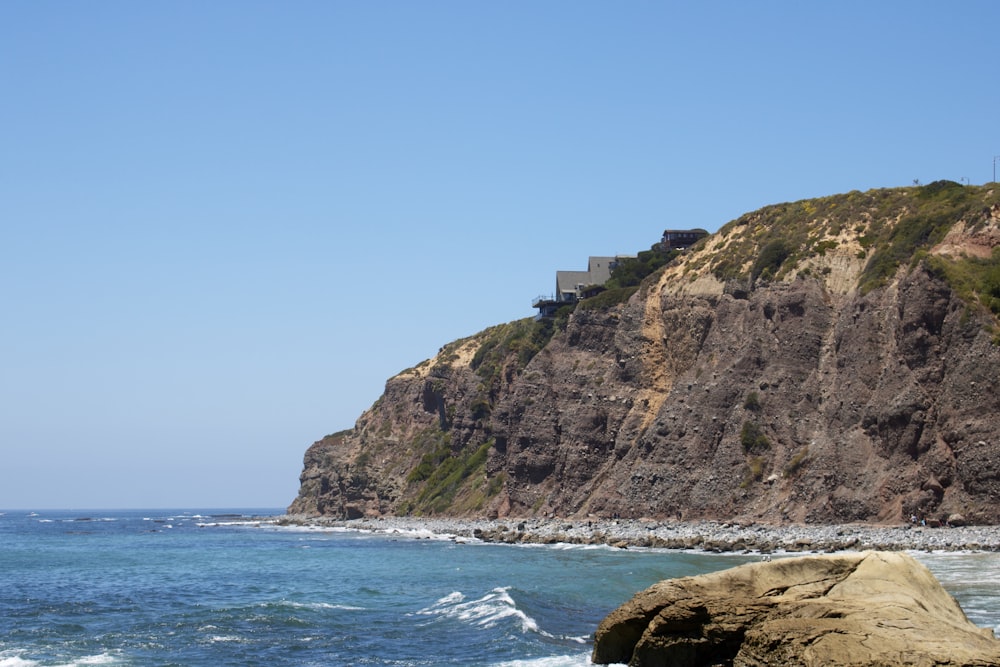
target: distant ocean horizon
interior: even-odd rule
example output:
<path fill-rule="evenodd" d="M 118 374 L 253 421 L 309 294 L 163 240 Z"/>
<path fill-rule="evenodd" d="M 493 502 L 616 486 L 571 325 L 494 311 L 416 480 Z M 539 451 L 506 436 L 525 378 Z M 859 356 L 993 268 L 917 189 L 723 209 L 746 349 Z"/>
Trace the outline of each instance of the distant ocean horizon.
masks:
<path fill-rule="evenodd" d="M 593 633 L 601 619 L 633 594 L 662 579 L 712 571 L 759 559 L 758 555 L 559 545 L 535 546 L 488 544 L 418 531 L 388 534 L 299 526 L 279 526 L 260 517 L 282 516 L 284 508 L 119 510 L 0 510 L 0 667 L 67 667 L 71 665 L 201 666 L 414 665 L 487 665 L 552 667 L 589 664 Z M 913 553 L 933 571 L 975 624 L 1000 632 L 1000 553 Z"/>

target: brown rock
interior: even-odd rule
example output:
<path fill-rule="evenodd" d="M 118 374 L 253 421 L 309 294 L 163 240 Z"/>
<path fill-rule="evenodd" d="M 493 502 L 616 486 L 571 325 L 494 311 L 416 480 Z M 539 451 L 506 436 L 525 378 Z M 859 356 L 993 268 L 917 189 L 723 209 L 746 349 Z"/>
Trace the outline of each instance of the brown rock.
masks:
<path fill-rule="evenodd" d="M 1000 524 L 1000 354 L 997 315 L 952 289 L 940 267 L 919 258 L 924 251 L 939 259 L 978 248 L 988 255 L 1000 242 L 999 189 L 954 186 L 975 204 L 954 210 L 946 244 L 922 250 L 877 287 L 861 290 L 867 260 L 890 249 L 867 244 L 913 216 L 916 192 L 907 189 L 846 194 L 811 204 L 852 213 L 834 229 L 820 216 L 791 235 L 803 240 L 787 272 L 731 290 L 718 275 L 746 275 L 760 247 L 727 268 L 737 247 L 780 231 L 790 209 L 783 205 L 746 215 L 649 278 L 628 300 L 605 307 L 578 307 L 567 320 L 545 324 L 524 318 L 445 345 L 437 356 L 389 379 L 379 400 L 349 429 L 322 439 L 307 450 L 292 514 L 339 517 L 403 514 L 496 517 L 629 518 L 811 524 L 907 522 L 913 514 L 933 525 L 960 514 L 965 524 Z"/>
<path fill-rule="evenodd" d="M 1000 643 L 989 630 L 976 627 L 926 568 L 908 555 L 894 552 L 866 552 L 850 554 L 806 556 L 749 564 L 716 573 L 664 581 L 642 591 L 603 620 L 597 631 L 592 661 L 599 664 L 624 663 L 637 667 L 647 665 L 760 667 L 764 665 L 807 666 L 845 665 L 858 666 L 983 666 L 1000 664 Z"/>

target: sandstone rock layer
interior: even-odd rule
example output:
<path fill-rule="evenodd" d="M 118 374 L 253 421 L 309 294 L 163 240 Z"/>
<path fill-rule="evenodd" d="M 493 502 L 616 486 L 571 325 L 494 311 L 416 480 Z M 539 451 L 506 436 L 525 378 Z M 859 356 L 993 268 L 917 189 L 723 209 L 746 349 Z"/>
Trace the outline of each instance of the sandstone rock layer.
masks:
<path fill-rule="evenodd" d="M 625 663 L 635 667 L 654 665 L 760 667 L 765 665 L 804 666 L 984 666 L 1000 664 L 1000 643 L 989 630 L 976 627 L 925 567 L 906 554 L 894 552 L 865 552 L 850 554 L 805 556 L 750 564 L 715 573 L 660 582 L 634 596 L 602 621 L 596 635 L 592 660 L 598 664 Z"/>

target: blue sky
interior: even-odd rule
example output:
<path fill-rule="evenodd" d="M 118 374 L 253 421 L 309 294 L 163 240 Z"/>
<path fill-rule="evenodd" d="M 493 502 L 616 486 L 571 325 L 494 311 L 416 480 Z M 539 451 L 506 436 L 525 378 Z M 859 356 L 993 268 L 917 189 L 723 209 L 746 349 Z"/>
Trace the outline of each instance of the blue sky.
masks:
<path fill-rule="evenodd" d="M 304 449 L 322 435 L 347 428 L 378 398 L 387 378 L 435 354 L 439 346 L 496 324 L 530 316 L 532 297 L 553 292 L 555 270 L 584 270 L 588 256 L 646 250 L 667 226 L 717 228 L 745 212 L 776 202 L 941 179 L 989 182 L 999 146 L 1000 3 L 992 2 L 519 2 L 65 2 L 9 0 L 0 4 L 0 356 L 0 508 L 37 508 L 286 506 L 295 496 Z"/>

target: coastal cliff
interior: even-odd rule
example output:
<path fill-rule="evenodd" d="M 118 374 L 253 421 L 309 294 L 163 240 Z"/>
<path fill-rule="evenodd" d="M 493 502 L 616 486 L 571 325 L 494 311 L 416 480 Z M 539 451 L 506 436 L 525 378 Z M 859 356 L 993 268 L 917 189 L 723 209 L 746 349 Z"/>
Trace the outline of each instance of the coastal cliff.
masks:
<path fill-rule="evenodd" d="M 771 206 L 734 220 L 633 287 L 612 289 L 546 321 L 513 321 L 445 345 L 437 356 L 388 380 L 384 393 L 350 430 L 327 436 L 309 447 L 291 514 L 351 518 L 393 515 L 488 517 L 639 517 L 809 523 L 900 522 L 1000 523 L 1000 345 L 1000 186 L 966 186 L 944 181 L 923 186 L 859 192 Z"/>

